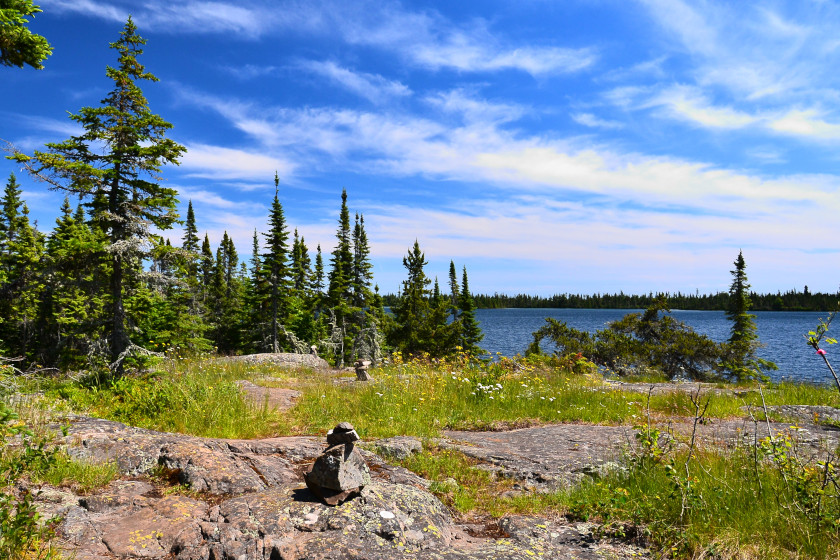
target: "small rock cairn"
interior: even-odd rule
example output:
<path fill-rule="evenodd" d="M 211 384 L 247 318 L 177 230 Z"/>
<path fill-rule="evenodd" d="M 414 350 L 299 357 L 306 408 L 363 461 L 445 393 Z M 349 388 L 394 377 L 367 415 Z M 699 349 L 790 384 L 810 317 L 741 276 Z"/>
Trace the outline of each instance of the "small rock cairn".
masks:
<path fill-rule="evenodd" d="M 371 381 L 372 379 L 368 371 L 371 364 L 370 361 L 363 360 L 359 360 L 355 362 L 355 372 L 357 377 L 357 381 Z"/>
<path fill-rule="evenodd" d="M 355 442 L 360 439 L 352 424 L 343 421 L 327 433 L 327 450 L 317 457 L 310 470 L 304 474 L 304 479 L 309 490 L 328 505 L 338 505 L 360 493 L 362 488 L 371 482 L 369 469 L 360 453 L 355 447 Z"/>

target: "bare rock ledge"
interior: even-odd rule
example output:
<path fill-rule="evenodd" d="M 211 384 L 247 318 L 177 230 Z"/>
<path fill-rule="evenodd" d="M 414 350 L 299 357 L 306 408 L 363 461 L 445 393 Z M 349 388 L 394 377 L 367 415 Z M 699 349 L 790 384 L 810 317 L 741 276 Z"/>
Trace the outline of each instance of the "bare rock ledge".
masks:
<path fill-rule="evenodd" d="M 512 516 L 478 526 L 458 523 L 444 505 L 426 489 L 429 482 L 367 451 L 360 450 L 371 469 L 371 480 L 356 497 L 334 507 L 322 503 L 303 485 L 302 474 L 325 449 L 322 438 L 286 437 L 247 441 L 202 438 L 144 430 L 100 419 L 73 417 L 64 443 L 72 456 L 97 461 L 114 460 L 125 477 L 92 494 L 82 497 L 68 490 L 43 487 L 37 504 L 46 516 L 60 516 L 59 543 L 76 560 L 153 558 L 178 560 L 421 559 L 521 559 L 537 557 L 579 559 L 648 557 L 646 550 L 624 543 L 595 539 L 592 524 L 555 521 L 536 517 Z M 154 471 L 166 473 L 191 490 L 174 492 L 144 476 Z M 464 440 L 454 445 L 470 447 Z"/>

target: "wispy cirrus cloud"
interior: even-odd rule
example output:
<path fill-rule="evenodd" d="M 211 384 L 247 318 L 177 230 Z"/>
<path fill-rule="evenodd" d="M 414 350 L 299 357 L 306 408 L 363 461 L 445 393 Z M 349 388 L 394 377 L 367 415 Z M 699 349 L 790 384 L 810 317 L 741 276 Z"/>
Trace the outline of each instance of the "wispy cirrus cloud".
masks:
<path fill-rule="evenodd" d="M 124 21 L 130 12 L 140 26 L 163 32 L 206 34 L 233 33 L 239 38 L 254 39 L 291 33 L 321 37 L 327 36 L 337 38 L 349 44 L 373 46 L 393 52 L 415 65 L 432 70 L 448 69 L 463 72 L 494 72 L 502 70 L 519 70 L 537 76 L 581 71 L 593 65 L 599 56 L 591 48 L 567 48 L 554 45 L 543 46 L 516 44 L 491 31 L 486 20 L 472 20 L 469 25 L 457 24 L 436 12 L 406 9 L 400 3 L 364 1 L 356 3 L 327 0 L 306 3 L 290 1 L 277 3 L 256 1 L 243 3 L 203 0 L 152 0 L 140 6 L 123 0 L 50 0 L 49 5 L 58 12 L 71 12 L 113 21 Z M 339 73 L 337 68 L 321 67 L 346 83 L 355 79 Z"/>
<path fill-rule="evenodd" d="M 603 119 L 591 113 L 575 113 L 571 115 L 573 120 L 579 124 L 592 128 L 611 129 L 619 129 L 624 128 L 624 124 L 617 121 Z"/>
<path fill-rule="evenodd" d="M 225 33 L 234 33 L 241 37 L 256 38 L 266 32 L 273 18 L 267 18 L 261 9 L 237 3 L 195 0 L 181 1 L 170 1 L 152 0 L 140 5 L 119 0 L 107 1 L 83 0 L 50 0 L 46 3 L 57 12 L 72 12 L 112 21 L 124 22 L 130 14 L 139 27 L 166 32 L 183 32 L 204 34 Z"/>
<path fill-rule="evenodd" d="M 441 115 L 437 118 L 325 108 L 313 109 L 251 108 L 247 105 L 209 100 L 206 107 L 213 110 L 237 105 L 237 114 L 220 113 L 241 129 L 241 122 L 260 122 L 250 130 L 271 130 L 267 136 L 253 135 L 251 139 L 275 151 L 282 160 L 288 148 L 313 165 L 335 165 L 384 176 L 422 175 L 445 180 L 458 180 L 493 185 L 501 192 L 514 187 L 518 192 L 567 193 L 573 197 L 605 197 L 616 205 L 635 204 L 637 200 L 645 200 L 648 214 L 725 214 L 742 219 L 775 214 L 794 204 L 802 210 L 840 206 L 834 199 L 840 190 L 840 179 L 826 176 L 800 176 L 769 179 L 699 161 L 631 153 L 603 146 L 588 146 L 575 139 L 529 135 L 520 130 L 510 129 L 493 112 L 476 109 L 489 102 L 479 98 L 471 99 L 461 90 L 450 99 L 456 100 L 447 106 L 445 97 L 440 100 Z M 457 108 L 470 117 L 452 125 L 449 112 Z"/>
<path fill-rule="evenodd" d="M 191 143 L 181 161 L 181 167 L 187 170 L 188 176 L 202 178 L 210 178 L 218 180 L 244 180 L 265 181 L 277 172 L 282 179 L 286 180 L 293 174 L 295 167 L 293 163 L 280 157 L 267 156 L 258 152 L 196 143 Z"/>
<path fill-rule="evenodd" d="M 403 84 L 394 80 L 389 80 L 380 75 L 354 71 L 343 67 L 332 61 L 305 61 L 300 63 L 300 67 L 325 78 L 349 91 L 366 99 L 373 103 L 382 103 L 389 99 L 408 96 L 412 94 L 411 90 Z"/>
<path fill-rule="evenodd" d="M 840 139 L 840 124 L 828 122 L 824 119 L 822 113 L 814 109 L 807 110 L 792 110 L 772 120 L 768 124 L 769 128 L 779 133 L 819 140 L 835 140 Z"/>
<path fill-rule="evenodd" d="M 674 118 L 684 120 L 710 128 L 717 128 L 728 129 L 741 128 L 755 123 L 761 119 L 725 106 L 717 106 L 707 99 L 698 88 L 680 85 L 672 87 L 646 102 L 646 105 L 660 107 Z"/>

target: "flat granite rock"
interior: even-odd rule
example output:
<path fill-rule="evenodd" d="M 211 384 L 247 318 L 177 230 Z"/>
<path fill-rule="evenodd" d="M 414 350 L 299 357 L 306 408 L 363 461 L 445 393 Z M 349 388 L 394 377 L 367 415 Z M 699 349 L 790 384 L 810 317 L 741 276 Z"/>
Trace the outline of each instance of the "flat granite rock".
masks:
<path fill-rule="evenodd" d="M 441 446 L 454 448 L 463 453 L 493 466 L 503 475 L 519 480 L 526 488 L 542 491 L 552 491 L 578 483 L 585 477 L 596 474 L 604 467 L 608 468 L 629 448 L 635 445 L 635 432 L 632 428 L 590 425 L 562 424 L 519 429 L 505 432 L 480 432 L 448 431 L 444 432 L 446 439 L 440 442 Z"/>
<path fill-rule="evenodd" d="M 553 523 L 541 518 L 516 516 L 489 522 L 491 529 L 478 534 L 454 520 L 446 506 L 428 490 L 429 482 L 371 452 L 358 448 L 370 468 L 371 482 L 359 491 L 359 495 L 335 507 L 322 503 L 302 483 L 302 473 L 325 448 L 316 438 L 294 437 L 253 440 L 227 440 L 154 432 L 98 419 L 75 417 L 63 442 L 73 457 L 116 461 L 124 474 L 134 476 L 150 472 L 155 465 L 167 466 L 180 481 L 201 493 L 173 494 L 147 479 L 120 479 L 89 495 L 78 496 L 69 491 L 45 488 L 37 496 L 38 509 L 47 517 L 60 517 L 58 544 L 75 560 L 147 558 L 173 560 L 320 560 L 353 558 L 371 560 L 433 559 L 558 558 L 646 558 L 646 552 L 629 544 L 595 539 L 585 524 Z M 503 434 L 493 433 L 492 438 L 503 439 Z"/>
<path fill-rule="evenodd" d="M 290 368 L 305 367 L 322 370 L 331 369 L 329 363 L 324 359 L 312 354 L 280 353 L 261 353 L 247 355 L 218 358 L 220 360 L 252 364 L 268 364 Z"/>
<path fill-rule="evenodd" d="M 59 534 L 64 537 L 63 548 L 80 560 L 91 558 L 201 560 L 233 559 L 242 560 L 319 560 L 352 558 L 372 560 L 397 560 L 405 558 L 438 559 L 551 558 L 648 558 L 644 550 L 630 545 L 596 539 L 592 535 L 592 524 L 570 524 L 553 522 L 537 517 L 512 516 L 499 520 L 497 529 L 502 538 L 480 538 L 471 536 L 454 523 L 446 507 L 430 493 L 412 486 L 377 481 L 363 489 L 360 496 L 335 507 L 329 507 L 315 500 L 305 487 L 286 485 L 229 499 L 214 506 L 192 498 L 178 495 L 154 497 L 132 494 L 144 488 L 116 484 L 107 491 L 119 496 L 112 507 L 99 512 L 76 505 L 65 506 Z"/>
<path fill-rule="evenodd" d="M 117 422 L 85 417 L 71 417 L 68 431 L 62 442 L 72 457 L 96 462 L 115 461 L 122 474 L 133 476 L 147 474 L 160 465 L 176 473 L 180 482 L 197 491 L 217 495 L 233 495 L 258 491 L 273 485 L 296 482 L 299 478 L 295 464 L 313 459 L 321 453 L 323 446 L 316 438 L 302 437 L 273 438 L 249 441 L 202 438 L 178 434 L 165 433 L 131 427 Z"/>

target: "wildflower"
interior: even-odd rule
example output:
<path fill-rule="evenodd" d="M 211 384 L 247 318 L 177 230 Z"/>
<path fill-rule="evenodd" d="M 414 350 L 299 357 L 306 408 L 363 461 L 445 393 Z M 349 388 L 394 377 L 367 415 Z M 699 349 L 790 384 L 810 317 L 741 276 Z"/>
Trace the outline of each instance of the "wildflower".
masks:
<path fill-rule="evenodd" d="M 817 352 L 818 355 L 824 356 L 826 355 L 826 351 L 823 349 L 818 349 Z"/>

